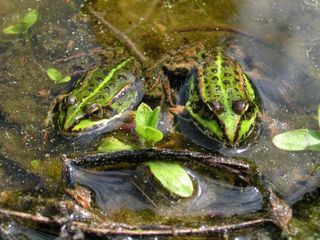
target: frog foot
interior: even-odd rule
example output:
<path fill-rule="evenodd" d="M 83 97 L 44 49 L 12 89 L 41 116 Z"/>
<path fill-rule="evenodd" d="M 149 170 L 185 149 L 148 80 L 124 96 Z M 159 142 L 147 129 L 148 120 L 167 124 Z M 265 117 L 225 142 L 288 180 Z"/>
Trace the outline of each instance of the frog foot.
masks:
<path fill-rule="evenodd" d="M 175 115 L 179 115 L 185 113 L 186 111 L 186 110 L 185 106 L 181 105 L 176 105 L 174 106 L 169 108 L 169 112 Z"/>

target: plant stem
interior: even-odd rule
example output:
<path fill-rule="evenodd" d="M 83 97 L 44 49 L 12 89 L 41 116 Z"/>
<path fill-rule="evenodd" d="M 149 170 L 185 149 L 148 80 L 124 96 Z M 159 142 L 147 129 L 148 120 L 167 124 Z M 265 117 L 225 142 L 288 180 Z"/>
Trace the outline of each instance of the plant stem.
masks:
<path fill-rule="evenodd" d="M 146 59 L 142 52 L 140 52 L 134 43 L 124 32 L 122 32 L 115 27 L 109 22 L 106 20 L 94 10 L 90 7 L 88 7 L 89 12 L 94 16 L 110 30 L 122 44 L 124 44 L 138 59 L 142 63 L 146 61 Z"/>

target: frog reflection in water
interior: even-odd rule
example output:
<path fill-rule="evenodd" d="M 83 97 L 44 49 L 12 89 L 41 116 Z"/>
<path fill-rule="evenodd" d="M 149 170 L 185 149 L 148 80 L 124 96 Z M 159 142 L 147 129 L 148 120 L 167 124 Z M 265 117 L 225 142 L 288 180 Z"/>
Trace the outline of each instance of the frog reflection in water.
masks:
<path fill-rule="evenodd" d="M 247 138 L 254 128 L 259 110 L 257 99 L 253 86 L 239 64 L 233 59 L 225 54 L 221 46 L 208 51 L 202 44 L 184 48 L 157 67 L 157 78 L 166 83 L 167 76 L 172 75 L 187 80 L 187 99 L 184 107 L 172 108 L 175 113 L 185 110 L 189 113 L 195 125 L 205 134 L 228 146 L 237 146 Z M 133 108 L 137 106 L 141 99 L 141 85 L 140 80 L 141 76 L 133 59 L 129 58 L 111 69 L 101 68 L 93 71 L 59 102 L 58 107 L 59 112 L 58 123 L 59 129 L 66 135 L 74 135 L 86 132 L 103 132 L 116 129 L 111 125 L 126 114 Z"/>

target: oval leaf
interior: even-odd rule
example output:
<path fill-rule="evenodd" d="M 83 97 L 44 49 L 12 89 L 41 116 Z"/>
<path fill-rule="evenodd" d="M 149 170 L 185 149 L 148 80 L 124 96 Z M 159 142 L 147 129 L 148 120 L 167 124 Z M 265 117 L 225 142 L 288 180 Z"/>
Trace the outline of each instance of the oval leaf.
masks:
<path fill-rule="evenodd" d="M 26 29 L 24 24 L 20 23 L 16 23 L 18 24 L 12 25 L 9 26 L 4 29 L 3 28 L 3 33 L 6 34 L 19 34 L 23 33 Z"/>
<path fill-rule="evenodd" d="M 273 144 L 277 147 L 284 150 L 298 151 L 307 150 L 311 150 L 320 151 L 320 132 L 314 130 L 308 129 L 298 129 L 296 130 L 290 131 L 279 134 L 274 137 L 273 138 Z"/>
<path fill-rule="evenodd" d="M 139 136 L 140 137 L 144 139 L 147 144 L 153 145 L 157 142 L 158 142 L 163 139 L 163 135 L 162 132 L 157 129 L 147 126 L 136 126 L 136 128 L 135 129 Z"/>
<path fill-rule="evenodd" d="M 70 81 L 71 79 L 71 77 L 70 76 L 66 76 L 62 78 L 60 82 L 59 80 L 59 83 L 65 83 Z"/>
<path fill-rule="evenodd" d="M 149 120 L 149 115 L 152 114 L 152 110 L 147 104 L 143 103 L 141 103 L 138 108 L 136 112 L 135 120 L 136 126 L 147 126 L 148 118 Z"/>
<path fill-rule="evenodd" d="M 117 139 L 113 137 L 109 137 L 111 138 L 104 139 L 100 145 L 99 144 L 98 151 L 103 152 L 121 151 L 122 150 L 133 150 L 134 148 L 134 147 L 125 143 L 124 143 Z"/>
<path fill-rule="evenodd" d="M 152 145 L 158 142 L 163 139 L 163 135 L 162 132 L 155 128 L 147 126 L 147 127 L 144 128 L 145 136 L 146 141 L 148 142 Z"/>
<path fill-rule="evenodd" d="M 155 128 L 157 128 L 157 126 L 159 121 L 160 113 L 161 109 L 159 105 L 158 107 L 155 108 L 150 115 L 148 119 L 148 126 Z"/>
<path fill-rule="evenodd" d="M 36 10 L 31 10 L 31 11 L 27 13 L 24 17 L 21 22 L 22 23 L 25 25 L 26 30 L 33 26 L 37 21 L 38 20 L 39 12 Z"/>
<path fill-rule="evenodd" d="M 34 170 L 39 170 L 40 166 L 40 161 L 38 160 L 31 160 L 30 165 L 31 163 L 31 168 Z"/>
<path fill-rule="evenodd" d="M 194 190 L 192 181 L 188 173 L 179 165 L 175 163 L 170 163 L 159 161 L 147 162 L 148 167 L 149 166 L 151 172 L 154 176 L 161 184 L 164 188 L 168 190 L 169 192 L 184 198 L 192 196 Z"/>
<path fill-rule="evenodd" d="M 47 74 L 50 79 L 56 82 L 58 82 L 62 80 L 63 78 L 62 74 L 57 70 L 54 68 L 50 68 L 47 70 Z"/>

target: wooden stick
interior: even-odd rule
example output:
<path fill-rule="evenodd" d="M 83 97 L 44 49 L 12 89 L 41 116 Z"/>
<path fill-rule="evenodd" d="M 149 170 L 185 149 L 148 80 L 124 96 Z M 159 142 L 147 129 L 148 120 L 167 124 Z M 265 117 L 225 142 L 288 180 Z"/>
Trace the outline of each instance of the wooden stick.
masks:
<path fill-rule="evenodd" d="M 183 227 L 164 225 L 130 225 L 118 223 L 98 223 L 99 227 L 95 227 L 95 224 L 74 221 L 70 222 L 71 221 L 65 218 L 51 218 L 39 215 L 34 215 L 27 213 L 2 209 L 0 207 L 0 219 L 4 220 L 9 218 L 32 226 L 32 224 L 42 226 L 46 226 L 51 230 L 57 230 L 67 223 L 75 227 L 87 234 L 98 236 L 119 236 L 123 235 L 128 236 L 174 236 L 211 235 L 251 228 L 255 228 L 267 225 L 272 225 L 278 228 L 277 222 L 269 218 L 263 218 L 255 220 L 251 220 L 232 224 L 204 226 L 200 227 Z"/>
<path fill-rule="evenodd" d="M 146 61 L 146 59 L 144 55 L 140 52 L 136 46 L 133 41 L 131 41 L 129 37 L 124 33 L 119 30 L 106 20 L 94 10 L 90 7 L 88 7 L 88 11 L 94 16 L 110 30 L 117 38 L 120 42 L 126 46 L 128 50 L 132 52 L 138 59 L 142 63 Z"/>

